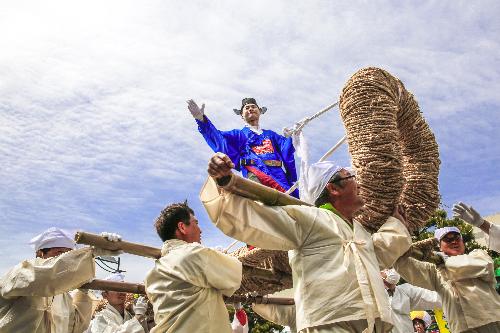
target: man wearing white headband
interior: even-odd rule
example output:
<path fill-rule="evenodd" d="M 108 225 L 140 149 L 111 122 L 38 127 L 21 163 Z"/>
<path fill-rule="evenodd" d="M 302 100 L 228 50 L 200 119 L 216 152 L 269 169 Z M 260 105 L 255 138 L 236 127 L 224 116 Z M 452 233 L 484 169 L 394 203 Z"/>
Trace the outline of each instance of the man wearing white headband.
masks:
<path fill-rule="evenodd" d="M 423 310 L 433 310 L 436 308 L 441 308 L 442 306 L 439 296 L 436 292 L 417 287 L 407 283 L 397 285 L 400 279 L 400 275 L 393 269 L 387 269 L 380 272 L 389 297 L 391 308 L 393 312 L 394 326 L 391 333 L 404 333 L 411 332 L 413 328 L 411 319 L 409 315 L 410 311 Z"/>
<path fill-rule="evenodd" d="M 444 264 L 439 266 L 426 262 L 422 262 L 406 256 L 401 257 L 395 264 L 395 269 L 401 274 L 404 279 L 410 283 L 423 288 L 436 291 L 442 299 L 444 313 L 448 321 L 451 331 L 455 333 L 470 332 L 488 333 L 493 332 L 500 332 L 500 298 L 495 289 L 496 283 L 493 261 L 486 251 L 479 249 L 474 250 L 465 255 L 465 246 L 460 231 L 456 226 L 435 229 L 435 237 L 439 244 L 441 255 L 444 259 Z"/>
<path fill-rule="evenodd" d="M 500 225 L 494 224 L 487 221 L 483 219 L 481 215 L 471 206 L 465 204 L 461 202 L 458 203 L 453 206 L 453 216 L 461 219 L 467 223 L 479 228 L 484 232 L 489 235 L 489 248 L 494 251 L 500 252 Z"/>
<path fill-rule="evenodd" d="M 101 296 L 109 302 L 103 310 L 96 314 L 91 323 L 89 333 L 144 333 L 145 331 L 143 327 L 147 308 L 147 300 L 143 297 L 139 297 L 134 305 L 134 315 L 125 309 L 126 296 L 126 292 L 103 291 Z M 104 279 L 110 281 L 124 282 L 124 273 L 114 273 Z"/>
<path fill-rule="evenodd" d="M 330 162 L 312 164 L 307 170 L 308 182 L 302 193 L 307 192 L 307 200 L 318 207 L 292 205 L 279 207 L 266 206 L 224 190 L 225 186 L 230 186 L 233 180 L 231 169 L 234 165 L 226 155 L 218 153 L 209 162 L 208 171 L 211 176 L 204 185 L 200 197 L 213 223 L 228 236 L 264 249 L 288 251 L 295 291 L 297 330 L 302 333 L 345 332 L 387 332 L 392 326 L 391 314 L 387 296 L 380 275 L 380 269 L 392 266 L 396 259 L 408 250 L 412 240 L 402 221 L 404 213 L 399 206 L 380 229 L 372 235 L 352 217 L 364 205 L 354 175 Z"/>
<path fill-rule="evenodd" d="M 75 249 L 73 235 L 64 230 L 56 228 L 50 228 L 30 241 L 36 253 L 36 259 L 25 260 L 5 274 L 0 280 L 0 332 L 33 333 L 80 333 L 85 331 L 89 325 L 92 307 L 92 301 L 85 290 L 78 290 L 72 298 L 68 292 L 79 287 L 93 278 L 95 273 L 94 256 L 107 255 L 114 255 L 118 253 L 90 247 Z"/>

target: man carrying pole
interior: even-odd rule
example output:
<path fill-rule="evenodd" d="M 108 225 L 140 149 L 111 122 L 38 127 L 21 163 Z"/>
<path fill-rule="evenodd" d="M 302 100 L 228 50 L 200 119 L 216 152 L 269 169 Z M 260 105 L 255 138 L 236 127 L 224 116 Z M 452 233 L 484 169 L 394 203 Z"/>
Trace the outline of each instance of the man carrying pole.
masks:
<path fill-rule="evenodd" d="M 209 162 L 208 171 L 210 175 L 201 192 L 200 197 L 213 223 L 227 235 L 241 241 L 254 244 L 258 247 L 273 250 L 288 250 L 295 291 L 295 299 L 298 331 L 302 333 L 353 332 L 388 332 L 392 326 L 390 308 L 379 271 L 392 265 L 398 257 L 409 249 L 412 240 L 403 222 L 405 213 L 397 206 L 394 213 L 373 236 L 352 218 L 363 205 L 354 175 L 330 162 L 320 162 L 311 165 L 307 171 L 309 180 L 306 187 L 316 207 L 294 205 L 279 207 L 267 206 L 223 190 L 233 179 L 231 169 L 234 165 L 227 155 L 217 153 Z"/>
<path fill-rule="evenodd" d="M 222 296 L 231 296 L 240 286 L 242 275 L 242 264 L 238 259 L 201 245 L 201 231 L 193 211 L 185 202 L 167 206 L 156 220 L 155 225 L 158 234 L 164 243 L 161 252 L 161 257 L 156 261 L 155 266 L 147 275 L 145 282 L 147 295 L 153 306 L 156 325 L 151 332 L 172 333 L 190 333 L 194 332 L 215 333 L 231 333 L 228 313 Z"/>
<path fill-rule="evenodd" d="M 92 301 L 85 290 L 78 290 L 72 298 L 68 292 L 79 287 L 93 278 L 95 274 L 94 257 L 104 255 L 115 255 L 119 253 L 91 247 L 77 249 L 70 233 L 54 227 L 33 238 L 30 242 L 36 251 L 36 259 L 25 260 L 5 274 L 0 280 L 0 332 L 33 333 L 80 333 L 85 331 L 89 325 L 92 307 Z M 118 240 L 120 236 L 109 234 L 110 240 Z"/>

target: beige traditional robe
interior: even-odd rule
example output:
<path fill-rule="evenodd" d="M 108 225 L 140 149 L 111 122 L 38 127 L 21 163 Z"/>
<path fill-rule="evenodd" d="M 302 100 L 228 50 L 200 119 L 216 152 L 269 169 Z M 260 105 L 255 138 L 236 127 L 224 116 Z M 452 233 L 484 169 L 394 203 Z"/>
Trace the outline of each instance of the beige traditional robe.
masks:
<path fill-rule="evenodd" d="M 489 249 L 494 250 L 492 251 L 500 252 L 500 225 L 495 224 L 491 224 L 490 228 L 489 237 Z"/>
<path fill-rule="evenodd" d="M 375 324 L 376 318 L 381 318 L 384 331 L 388 331 L 392 326 L 391 312 L 388 300 L 380 274 L 380 270 L 392 266 L 398 257 L 409 249 L 411 242 L 410 236 L 405 226 L 397 219 L 390 217 L 377 233 L 372 235 L 358 223 L 354 221 L 354 231 L 349 223 L 331 211 L 315 207 L 297 206 L 270 207 L 254 201 L 226 192 L 218 187 L 210 177 L 202 188 L 201 199 L 213 223 L 228 236 L 261 248 L 279 250 L 289 250 L 289 260 L 292 270 L 297 318 L 297 330 L 312 332 L 317 327 L 323 331 L 325 326 L 348 321 L 366 320 L 371 328 Z"/>
<path fill-rule="evenodd" d="M 437 268 L 434 264 L 423 262 L 404 256 L 399 259 L 394 266 L 397 271 L 408 282 L 423 288 L 436 291 L 442 299 L 443 311 L 447 318 L 452 333 L 471 332 L 490 332 L 489 327 L 481 330 L 484 325 L 496 326 L 496 332 L 500 332 L 500 298 L 495 289 L 494 265 L 492 260 L 484 250 L 474 250 L 469 254 L 449 257 L 443 267 Z"/>
<path fill-rule="evenodd" d="M 83 333 L 89 325 L 91 316 L 92 304 L 90 297 L 85 293 L 77 291 L 73 298 L 69 295 L 68 291 L 77 288 L 94 277 L 95 269 L 92 251 L 89 247 L 67 252 L 56 257 L 47 259 L 37 258 L 26 260 L 17 265 L 0 279 L 0 333 Z"/>
<path fill-rule="evenodd" d="M 153 306 L 156 325 L 150 332 L 155 333 L 191 333 L 195 332 L 214 333 L 231 333 L 229 316 L 222 296 L 230 296 L 240 287 L 242 276 L 242 266 L 240 261 L 235 258 L 196 243 L 187 243 L 181 240 L 174 239 L 165 241 L 161 251 L 162 257 L 156 261 L 155 266 L 147 275 L 145 282 L 147 295 Z"/>
<path fill-rule="evenodd" d="M 90 333 L 144 333 L 144 328 L 135 317 L 126 310 L 124 312 L 124 317 L 112 306 L 109 303 L 103 310 L 97 313 L 91 323 L 90 329 Z"/>

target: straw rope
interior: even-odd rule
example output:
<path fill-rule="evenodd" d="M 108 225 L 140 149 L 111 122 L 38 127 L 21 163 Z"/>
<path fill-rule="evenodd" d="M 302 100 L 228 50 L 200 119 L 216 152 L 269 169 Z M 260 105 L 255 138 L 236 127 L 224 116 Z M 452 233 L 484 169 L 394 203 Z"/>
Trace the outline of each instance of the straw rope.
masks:
<path fill-rule="evenodd" d="M 361 194 L 365 201 L 365 206 L 357 218 L 363 225 L 373 231 L 378 229 L 392 212 L 395 204 L 401 201 L 407 212 L 407 226 L 412 231 L 423 225 L 438 206 L 440 198 L 438 191 L 439 156 L 438 147 L 433 134 L 422 116 L 418 105 L 412 94 L 407 91 L 401 81 L 382 69 L 374 68 L 367 68 L 359 71 L 352 76 L 344 88 L 340 100 L 340 113 L 346 128 L 349 145 L 349 149 L 361 189 Z"/>
<path fill-rule="evenodd" d="M 292 288 L 291 272 L 291 268 L 288 262 L 288 256 L 286 251 L 267 250 L 258 248 L 250 250 L 246 247 L 243 247 L 229 254 L 238 258 L 244 265 L 252 267 L 268 269 L 275 273 L 276 281 L 263 280 L 254 276 L 243 274 L 241 286 L 235 293 L 237 295 L 244 295 L 250 293 L 256 293 L 260 295 L 264 295 L 274 293 L 281 290 Z"/>

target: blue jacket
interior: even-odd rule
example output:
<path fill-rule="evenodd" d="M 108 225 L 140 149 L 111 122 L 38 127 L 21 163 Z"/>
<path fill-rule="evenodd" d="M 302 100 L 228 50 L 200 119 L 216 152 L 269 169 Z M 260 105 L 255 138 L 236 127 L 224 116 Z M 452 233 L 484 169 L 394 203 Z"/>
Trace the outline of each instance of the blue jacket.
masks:
<path fill-rule="evenodd" d="M 227 155 L 235 165 L 235 169 L 242 172 L 243 176 L 247 178 L 248 172 L 246 166 L 254 167 L 263 173 L 274 179 L 283 189 L 287 190 L 296 182 L 297 178 L 294 156 L 295 150 L 292 143 L 292 139 L 278 134 L 271 130 L 263 130 L 263 133 L 259 135 L 247 127 L 226 131 L 219 131 L 205 115 L 203 121 L 196 120 L 200 132 L 208 144 L 214 152 L 221 152 Z M 268 161 L 281 161 L 284 170 L 281 166 L 270 166 Z M 296 190 L 291 194 L 298 197 L 298 191 Z"/>

